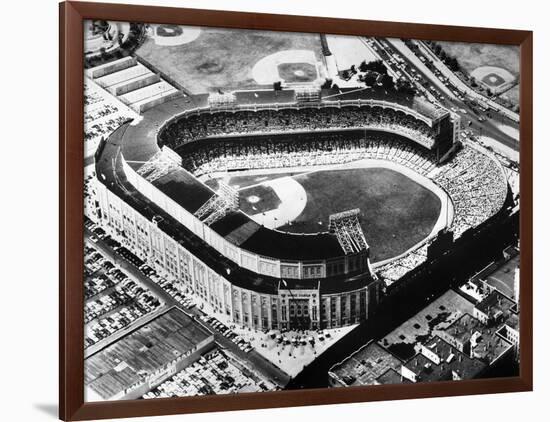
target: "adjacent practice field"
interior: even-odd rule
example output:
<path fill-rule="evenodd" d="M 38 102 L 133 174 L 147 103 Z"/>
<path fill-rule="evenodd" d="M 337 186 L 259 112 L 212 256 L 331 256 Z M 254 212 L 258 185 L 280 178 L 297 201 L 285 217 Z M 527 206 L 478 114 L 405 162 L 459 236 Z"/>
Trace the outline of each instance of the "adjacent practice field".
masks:
<path fill-rule="evenodd" d="M 371 249 L 371 258 L 374 263 L 401 254 L 428 236 L 432 230 L 440 214 L 442 204 L 438 196 L 428 189 L 399 172 L 386 168 L 371 167 L 328 170 L 322 170 L 291 176 L 304 190 L 307 196 L 303 210 L 291 223 L 280 226 L 278 230 L 296 233 L 311 233 L 327 231 L 329 215 L 335 213 L 355 208 L 361 209 L 360 221 Z M 280 200 L 270 187 L 275 179 L 266 170 L 266 174 L 256 174 L 249 176 L 242 176 L 226 179 L 229 184 L 237 187 L 248 186 L 240 189 L 241 204 L 248 202 L 244 211 L 250 214 L 257 212 L 265 212 L 280 206 Z M 260 181 L 269 179 L 267 186 L 262 185 Z M 288 178 L 288 173 L 277 176 Z"/>
<path fill-rule="evenodd" d="M 499 67 L 505 69 L 515 76 L 519 76 L 519 47 L 515 46 L 472 43 L 438 42 L 447 54 L 456 57 L 462 68 L 470 74 L 479 67 L 488 66 Z"/>
<path fill-rule="evenodd" d="M 136 53 L 180 84 L 193 93 L 216 92 L 220 90 L 246 89 L 261 87 L 253 77 L 252 70 L 256 63 L 262 59 L 273 54 L 290 50 L 299 50 L 310 51 L 318 62 L 321 57 L 321 46 L 319 34 L 309 34 L 210 28 L 200 28 L 200 34 L 190 42 L 179 45 L 157 45 L 154 38 L 148 38 Z M 315 77 L 314 68 L 306 63 L 294 70 L 295 65 L 285 66 L 283 61 L 281 71 L 296 80 L 309 80 Z"/>

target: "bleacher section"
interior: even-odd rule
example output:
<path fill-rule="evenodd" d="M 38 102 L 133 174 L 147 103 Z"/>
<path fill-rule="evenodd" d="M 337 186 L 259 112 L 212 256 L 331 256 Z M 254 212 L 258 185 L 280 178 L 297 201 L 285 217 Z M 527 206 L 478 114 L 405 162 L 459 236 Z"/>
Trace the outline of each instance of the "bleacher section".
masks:
<path fill-rule="evenodd" d="M 434 181 L 440 185 L 449 195 L 453 201 L 455 212 L 453 227 L 455 238 L 461 236 L 463 232 L 472 227 L 476 227 L 500 210 L 507 196 L 507 184 L 502 181 L 507 179 L 501 166 L 496 160 L 473 148 L 467 147 L 458 152 L 453 160 L 442 166 L 434 177 Z"/>
<path fill-rule="evenodd" d="M 450 161 L 439 167 L 430 175 L 433 181 L 441 186 L 448 194 L 453 204 L 454 210 L 454 216 L 451 229 L 456 240 L 467 230 L 478 226 L 495 214 L 503 207 L 507 194 L 507 187 L 506 178 L 502 168 L 498 162 L 484 153 L 468 146 L 464 146 Z M 426 261 L 429 241 L 417 249 L 394 261 L 379 268 L 379 273 L 388 286 L 398 280 L 411 270 Z"/>
<path fill-rule="evenodd" d="M 453 203 L 454 217 L 450 228 L 457 239 L 467 230 L 478 226 L 499 211 L 504 204 L 507 193 L 506 178 L 499 163 L 484 153 L 469 146 L 463 146 L 450 161 L 438 166 L 435 154 L 402 137 L 374 130 L 370 131 L 323 132 L 315 134 L 304 134 L 298 142 L 290 142 L 289 136 L 273 135 L 254 137 L 211 139 L 207 141 L 190 143 L 179 147 L 184 167 L 198 177 L 212 173 L 232 171 L 243 169 L 259 169 L 343 164 L 363 159 L 374 159 L 395 162 L 431 179 L 445 190 Z M 391 284 L 419 265 L 426 261 L 428 247 L 431 239 L 413 251 L 379 268 L 380 274 L 387 284 Z"/>
<path fill-rule="evenodd" d="M 155 73 L 132 57 L 127 57 L 116 61 L 87 70 L 87 75 L 100 86 L 115 96 L 121 101 L 136 112 L 141 113 L 155 106 L 183 95 L 177 88 L 161 78 L 161 76 Z"/>

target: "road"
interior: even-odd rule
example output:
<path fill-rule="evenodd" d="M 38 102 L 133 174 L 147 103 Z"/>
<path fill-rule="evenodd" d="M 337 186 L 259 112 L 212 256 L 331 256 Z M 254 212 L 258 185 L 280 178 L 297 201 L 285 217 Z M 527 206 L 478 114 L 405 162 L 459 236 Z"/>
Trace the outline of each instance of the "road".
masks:
<path fill-rule="evenodd" d="M 253 350 L 248 353 L 243 352 L 234 342 L 224 336 L 211 325 L 199 319 L 199 317 L 205 314 L 196 307 L 189 309 L 184 307 L 152 280 L 143 274 L 139 269 L 119 255 L 104 241 L 100 239 L 96 242 L 91 244 L 114 263 L 132 277 L 137 280 L 155 294 L 166 305 L 158 310 L 138 320 L 133 324 L 109 337 L 103 342 L 97 344 L 86 349 L 84 357 L 88 357 L 118 340 L 125 335 L 140 326 L 145 324 L 167 309 L 173 306 L 177 306 L 189 314 L 195 317 L 197 322 L 204 326 L 210 331 L 214 333 L 215 341 L 222 347 L 227 349 L 244 361 L 246 361 L 263 376 L 282 388 L 289 382 L 290 378 L 287 374 L 274 365 L 257 352 Z M 85 239 L 88 239 L 91 234 L 87 228 L 85 230 Z"/>
<path fill-rule="evenodd" d="M 488 136 L 513 149 L 519 151 L 519 141 L 505 133 L 500 129 L 499 125 L 505 124 L 514 128 L 518 128 L 516 124 L 496 112 L 490 112 L 491 116 L 497 114 L 500 118 L 489 117 L 486 112 L 478 111 L 476 115 L 469 105 L 455 97 L 446 85 L 432 72 L 418 58 L 400 39 L 383 39 L 380 41 L 376 41 L 378 46 L 385 50 L 386 54 L 391 55 L 395 53 L 402 57 L 406 64 L 412 68 L 426 80 L 430 82 L 437 92 L 437 96 L 444 107 L 449 108 L 464 109 L 465 113 L 459 113 L 461 117 L 463 128 L 472 130 L 475 135 L 482 136 Z M 479 123 L 478 118 L 482 116 L 488 120 Z M 468 127 L 468 121 L 473 122 Z M 392 65 L 386 62 L 387 67 Z"/>
<path fill-rule="evenodd" d="M 462 80 L 442 62 L 430 48 L 422 41 L 418 41 L 416 44 L 423 55 L 433 62 L 433 64 L 450 82 L 456 88 L 464 92 L 468 92 L 468 96 L 490 104 L 497 110 L 511 120 L 517 122 L 519 118 L 518 114 L 508 109 L 483 95 L 468 85 Z"/>

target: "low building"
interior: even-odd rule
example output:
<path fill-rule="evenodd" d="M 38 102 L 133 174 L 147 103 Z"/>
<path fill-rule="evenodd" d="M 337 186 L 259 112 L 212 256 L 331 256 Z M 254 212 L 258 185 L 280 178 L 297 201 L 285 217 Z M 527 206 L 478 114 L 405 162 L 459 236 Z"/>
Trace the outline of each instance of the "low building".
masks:
<path fill-rule="evenodd" d="M 435 336 L 421 346 L 421 352 L 402 365 L 401 374 L 404 378 L 412 382 L 421 382 L 444 381 L 470 379 L 478 377 L 486 369 L 486 364 L 477 359 L 473 359 L 439 337 Z"/>
<path fill-rule="evenodd" d="M 490 325 L 502 323 L 508 319 L 512 313 L 512 311 L 516 306 L 515 302 L 497 290 L 494 290 L 475 306 L 473 316 L 486 325 Z"/>
<path fill-rule="evenodd" d="M 500 335 L 497 334 L 501 326 L 493 326 L 491 328 L 469 314 L 465 314 L 460 319 L 456 321 L 441 334 L 441 338 L 472 358 L 479 359 L 488 365 L 492 365 L 512 352 L 513 348 L 512 343 L 506 340 Z"/>
<path fill-rule="evenodd" d="M 203 354 L 214 347 L 214 335 L 207 329 L 177 307 L 173 307 L 161 315 L 85 360 L 84 380 L 86 401 L 136 399 L 195 361 Z"/>
<path fill-rule="evenodd" d="M 334 365 L 329 371 L 329 386 L 334 387 L 343 387 L 363 385 L 373 385 L 387 383 L 394 383 L 391 381 L 400 381 L 401 377 L 400 373 L 401 369 L 402 361 L 375 342 L 371 341 L 338 364 Z"/>

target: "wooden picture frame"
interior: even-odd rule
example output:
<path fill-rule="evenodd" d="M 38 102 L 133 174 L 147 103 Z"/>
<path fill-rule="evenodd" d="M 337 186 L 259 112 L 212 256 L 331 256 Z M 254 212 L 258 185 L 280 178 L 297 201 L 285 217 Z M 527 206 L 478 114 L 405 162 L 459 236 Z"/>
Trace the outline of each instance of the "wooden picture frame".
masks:
<path fill-rule="evenodd" d="M 532 115 L 533 33 L 528 31 L 463 27 L 295 16 L 96 3 L 71 2 L 62 2 L 59 7 L 60 33 L 60 91 L 59 95 L 60 119 L 59 183 L 60 195 L 60 248 L 59 367 L 59 417 L 64 420 L 80 420 L 280 407 L 386 400 L 528 391 L 533 388 L 532 335 L 533 298 L 532 269 Z M 83 305 L 83 132 L 83 20 L 91 18 L 108 20 L 283 31 L 372 36 L 518 45 L 520 49 L 521 68 L 520 75 L 520 158 L 521 213 L 520 218 L 521 245 L 520 258 L 521 265 L 520 374 L 516 377 L 443 382 L 326 389 L 315 389 L 182 398 L 84 403 Z"/>

